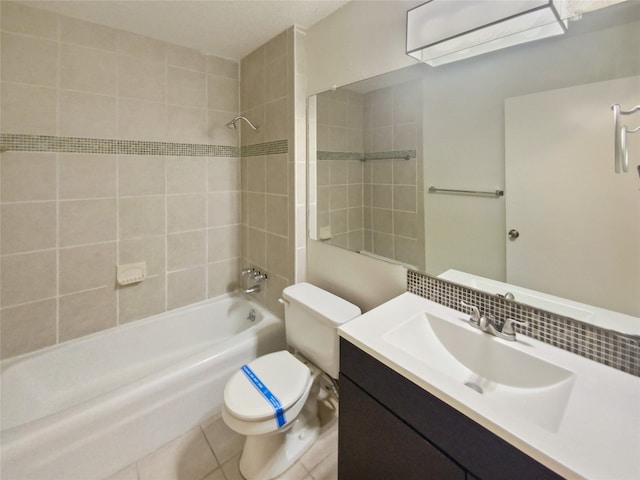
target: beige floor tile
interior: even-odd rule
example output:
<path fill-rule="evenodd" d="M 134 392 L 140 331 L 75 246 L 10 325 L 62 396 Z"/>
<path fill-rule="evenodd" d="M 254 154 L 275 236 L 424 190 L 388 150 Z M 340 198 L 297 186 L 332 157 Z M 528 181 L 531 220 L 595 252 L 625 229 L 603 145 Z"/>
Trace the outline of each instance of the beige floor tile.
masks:
<path fill-rule="evenodd" d="M 218 464 L 200 428 L 196 427 L 162 447 L 158 450 L 138 462 L 138 471 L 140 480 L 200 480 L 218 468 Z"/>
<path fill-rule="evenodd" d="M 202 426 L 193 429 L 163 446 L 155 452 L 142 459 L 135 465 L 129 466 L 105 480 L 244 480 L 239 470 L 239 459 L 244 440 L 244 436 L 238 434 L 227 427 L 219 414 L 202 423 Z M 321 415 L 322 431 L 316 443 L 288 470 L 277 479 L 281 480 L 337 480 L 337 458 L 338 424 L 336 416 L 337 406 L 333 402 L 328 408 L 321 406 Z"/>
<path fill-rule="evenodd" d="M 279 480 L 313 480 L 306 468 L 299 462 L 296 462 L 295 464 L 280 476 L 276 478 Z M 244 480 L 239 470 L 239 455 L 223 465 L 222 469 L 224 472 L 226 480 Z"/>
<path fill-rule="evenodd" d="M 133 465 L 128 466 L 116 473 L 104 480 L 138 480 L 137 468 L 135 464 L 131 464 Z"/>
<path fill-rule="evenodd" d="M 311 477 L 315 480 L 338 480 L 338 471 L 337 467 L 338 455 L 337 448 L 336 450 L 319 463 L 311 472 Z"/>
<path fill-rule="evenodd" d="M 224 422 L 222 417 L 218 416 L 203 424 L 202 428 L 206 438 L 210 445 L 218 461 L 222 464 L 226 463 L 235 456 L 239 455 L 242 449 L 244 443 L 245 437 L 230 429 Z"/>
<path fill-rule="evenodd" d="M 337 451 L 338 433 L 338 426 L 336 421 L 333 425 L 326 430 L 322 432 L 320 436 L 307 452 L 301 457 L 300 462 L 307 470 L 311 471 L 330 455 Z"/>
<path fill-rule="evenodd" d="M 295 464 L 280 476 L 279 475 L 278 480 L 303 480 L 308 477 L 309 473 L 300 462 L 296 462 Z"/>
<path fill-rule="evenodd" d="M 240 455 L 238 455 L 229 461 L 222 465 L 222 469 L 224 473 L 226 480 L 244 480 L 239 470 L 239 459 Z"/>
<path fill-rule="evenodd" d="M 222 469 L 219 468 L 210 474 L 206 476 L 203 480 L 225 480 L 225 476 Z"/>

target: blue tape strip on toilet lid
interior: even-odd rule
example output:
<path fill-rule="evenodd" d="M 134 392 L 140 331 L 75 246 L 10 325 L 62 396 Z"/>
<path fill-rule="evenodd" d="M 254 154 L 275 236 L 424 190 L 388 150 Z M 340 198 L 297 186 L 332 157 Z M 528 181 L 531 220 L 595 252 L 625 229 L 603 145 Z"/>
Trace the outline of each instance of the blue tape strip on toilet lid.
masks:
<path fill-rule="evenodd" d="M 277 397 L 273 394 L 247 365 L 244 365 L 241 369 L 244 374 L 250 380 L 254 386 L 272 406 L 274 410 L 278 427 L 282 427 L 286 422 L 282 405 Z"/>
<path fill-rule="evenodd" d="M 247 365 L 259 380 L 279 401 L 281 408 L 284 412 L 297 402 L 306 390 L 311 379 L 309 368 L 297 359 L 287 351 L 280 351 L 259 357 Z M 224 400 L 227 410 L 238 419 L 250 421 L 266 420 L 275 416 L 274 406 L 265 397 L 242 370 L 234 374 L 227 384 L 224 393 Z"/>

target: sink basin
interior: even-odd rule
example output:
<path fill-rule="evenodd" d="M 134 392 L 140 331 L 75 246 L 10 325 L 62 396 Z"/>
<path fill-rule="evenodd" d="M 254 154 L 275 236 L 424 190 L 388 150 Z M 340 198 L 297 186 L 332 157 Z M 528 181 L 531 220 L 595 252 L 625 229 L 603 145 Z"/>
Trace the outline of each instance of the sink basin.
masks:
<path fill-rule="evenodd" d="M 475 329 L 462 321 L 458 324 L 428 313 L 422 313 L 414 316 L 382 335 L 382 340 L 388 343 L 455 382 L 466 386 L 504 412 L 510 412 L 553 432 L 559 427 L 574 384 L 575 376 L 573 372 L 521 351 L 505 341 Z"/>

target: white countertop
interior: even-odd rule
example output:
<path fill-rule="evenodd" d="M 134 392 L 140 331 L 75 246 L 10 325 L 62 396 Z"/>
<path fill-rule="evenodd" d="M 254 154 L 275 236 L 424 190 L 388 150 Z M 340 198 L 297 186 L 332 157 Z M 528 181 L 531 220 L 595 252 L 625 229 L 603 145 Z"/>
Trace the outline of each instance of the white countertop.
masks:
<path fill-rule="evenodd" d="M 347 323 L 339 329 L 340 336 L 524 452 L 536 460 L 564 477 L 600 480 L 640 480 L 640 378 L 633 376 L 519 334 L 516 342 L 509 342 L 493 337 L 497 341 L 575 373 L 575 380 L 566 408 L 557 428 L 553 431 L 527 419 L 527 409 L 535 409 L 537 405 L 524 401 L 519 407 L 521 414 L 506 411 L 469 388 L 431 367 L 425 362 L 385 340 L 384 335 L 403 322 L 425 311 L 458 324 L 465 322 L 470 316 L 407 292 Z M 467 324 L 463 327 L 475 330 Z"/>

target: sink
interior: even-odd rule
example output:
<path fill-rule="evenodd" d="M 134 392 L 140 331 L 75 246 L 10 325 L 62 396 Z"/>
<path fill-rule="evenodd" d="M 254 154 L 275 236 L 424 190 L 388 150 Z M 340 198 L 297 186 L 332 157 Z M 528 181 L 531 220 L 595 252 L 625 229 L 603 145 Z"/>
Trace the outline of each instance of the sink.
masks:
<path fill-rule="evenodd" d="M 561 423 L 575 380 L 575 373 L 519 350 L 509 343 L 473 328 L 460 319 L 459 323 L 427 313 L 420 313 L 382 334 L 382 340 L 457 383 L 468 387 L 485 402 L 493 404 L 502 411 L 517 415 L 554 433 Z"/>
<path fill-rule="evenodd" d="M 518 335 L 515 342 L 495 337 L 470 326 L 468 315 L 410 292 L 405 292 L 341 326 L 338 330 L 341 338 L 409 380 L 417 386 L 546 466 L 563 478 L 624 479 L 640 479 L 640 464 L 637 453 L 640 449 L 640 378 L 607 366 L 524 335 Z"/>

